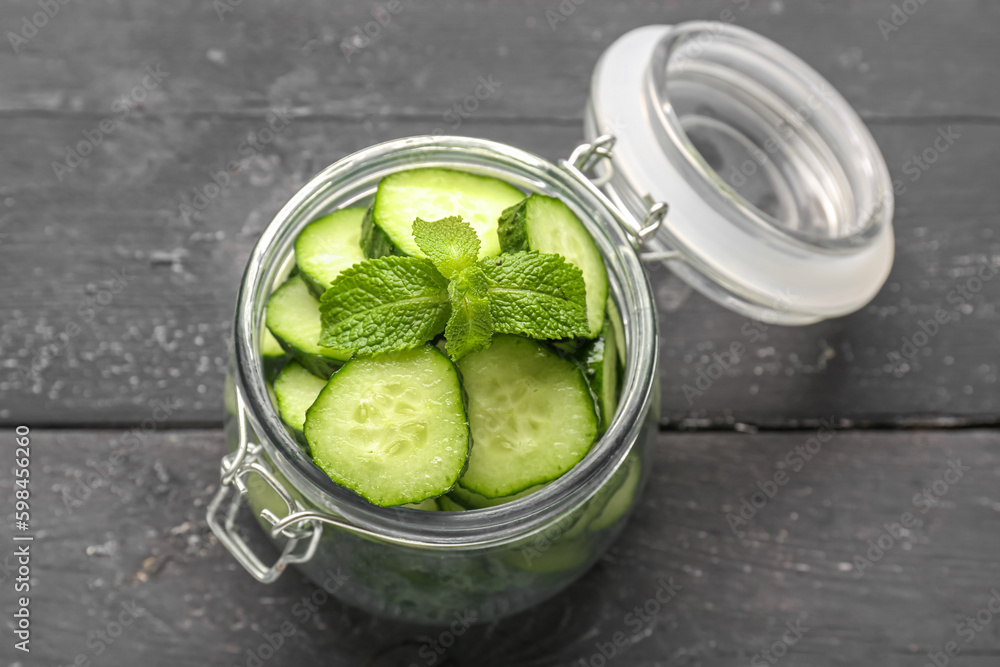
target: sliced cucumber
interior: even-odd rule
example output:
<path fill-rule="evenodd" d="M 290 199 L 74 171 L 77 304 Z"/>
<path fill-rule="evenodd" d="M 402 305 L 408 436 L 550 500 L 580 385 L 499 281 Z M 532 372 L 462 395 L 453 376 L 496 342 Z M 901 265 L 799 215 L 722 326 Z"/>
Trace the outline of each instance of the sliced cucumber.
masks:
<path fill-rule="evenodd" d="M 463 488 L 489 498 L 508 496 L 559 477 L 585 456 L 597 434 L 597 419 L 590 391 L 578 366 L 560 357 L 537 341 L 511 335 L 495 335 L 491 347 L 462 358 L 459 363 L 469 404 L 469 422 L 474 444 L 467 472 L 459 483 Z"/>
<path fill-rule="evenodd" d="M 424 257 L 413 237 L 412 228 L 415 219 L 436 220 L 455 215 L 460 216 L 473 227 L 480 239 L 480 258 L 500 254 L 500 244 L 497 235 L 498 219 L 503 211 L 523 198 L 525 194 L 502 180 L 446 169 L 423 168 L 398 172 L 381 180 L 370 214 L 365 217 L 362 234 L 362 247 L 367 257 L 379 257 L 389 253 Z"/>
<path fill-rule="evenodd" d="M 450 496 L 446 495 L 437 499 L 439 507 L 441 511 L 465 511 L 467 508 L 454 501 Z"/>
<path fill-rule="evenodd" d="M 407 508 L 428 511 L 437 511 L 440 509 L 438 500 L 434 498 L 431 498 L 420 502 L 403 505 Z"/>
<path fill-rule="evenodd" d="M 315 463 L 336 482 L 354 491 L 377 506 L 393 506 L 419 502 L 442 495 L 453 487 L 465 468 L 470 447 L 469 429 L 458 375 L 452 362 L 435 348 L 428 345 L 416 349 L 351 360 L 335 373 L 306 414 L 305 432 Z"/>
<path fill-rule="evenodd" d="M 288 355 L 268 329 L 264 328 L 261 332 L 260 351 L 265 377 L 269 380 L 273 380 L 286 363 L 288 359 Z"/>
<path fill-rule="evenodd" d="M 454 488 L 447 496 L 456 503 L 467 509 L 479 509 L 497 506 L 527 496 L 542 488 L 544 485 L 534 486 L 512 495 L 499 498 L 488 498 L 468 490 L 459 485 Z"/>
<path fill-rule="evenodd" d="M 606 318 L 601 334 L 591 345 L 587 351 L 584 360 L 587 376 L 597 401 L 602 433 L 608 429 L 617 409 L 618 401 L 618 354 L 617 337 L 614 326 L 610 323 L 610 318 Z"/>
<path fill-rule="evenodd" d="M 300 273 L 287 281 L 272 294 L 268 303 L 266 321 L 267 327 L 283 347 L 310 372 L 320 376 L 327 377 L 346 360 L 350 358 L 352 352 L 323 347 L 318 344 L 322 329 L 318 302 Z"/>
<path fill-rule="evenodd" d="M 624 368 L 626 361 L 626 354 L 624 329 L 622 319 L 616 306 L 613 300 L 609 298 L 607 302 L 606 312 L 606 316 L 610 321 L 614 331 L 617 350 L 620 366 Z"/>
<path fill-rule="evenodd" d="M 568 206 L 558 199 L 537 194 L 533 194 L 505 211 L 500 218 L 498 232 L 502 252 L 533 250 L 543 253 L 559 254 L 582 271 L 586 287 L 587 311 L 591 337 L 599 335 L 603 324 L 605 304 L 608 297 L 608 281 L 606 269 L 600 252 L 590 234 L 579 219 Z"/>
<path fill-rule="evenodd" d="M 595 532 L 611 527 L 622 517 L 626 514 L 632 505 L 635 498 L 641 476 L 641 465 L 637 457 L 633 456 L 625 461 L 628 468 L 623 481 L 607 501 L 599 515 L 587 525 L 588 532 Z"/>
<path fill-rule="evenodd" d="M 274 390 L 279 413 L 283 421 L 292 431 L 297 440 L 305 444 L 305 440 L 303 431 L 306 413 L 328 381 L 311 373 L 297 362 L 291 361 L 282 371 L 274 382 Z"/>
<path fill-rule="evenodd" d="M 334 212 L 309 224 L 298 236 L 295 243 L 296 263 L 303 277 L 315 295 L 320 296 L 340 273 L 354 264 L 366 260 L 360 245 L 362 220 L 366 212 L 365 208 L 345 208 Z"/>
<path fill-rule="evenodd" d="M 562 537 L 549 543 L 544 543 L 538 546 L 528 546 L 519 550 L 508 552 L 505 559 L 509 563 L 521 569 L 531 572 L 542 574 L 550 574 L 570 571 L 582 568 L 593 555 L 593 546 L 588 540 Z"/>

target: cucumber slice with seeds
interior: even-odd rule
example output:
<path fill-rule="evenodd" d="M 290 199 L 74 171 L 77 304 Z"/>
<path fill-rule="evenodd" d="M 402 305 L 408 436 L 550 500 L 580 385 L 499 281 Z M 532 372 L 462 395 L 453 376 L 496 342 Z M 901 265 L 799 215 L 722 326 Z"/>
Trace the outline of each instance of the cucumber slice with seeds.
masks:
<path fill-rule="evenodd" d="M 303 431 L 306 413 L 327 383 L 325 379 L 318 377 L 307 370 L 297 362 L 291 361 L 282 371 L 274 382 L 274 390 L 279 414 L 286 425 L 292 430 L 293 434 L 299 442 L 306 444 Z"/>
<path fill-rule="evenodd" d="M 599 335 L 603 324 L 605 306 L 608 296 L 608 279 L 603 259 L 590 233 L 569 207 L 559 199 L 537 194 L 533 194 L 522 201 L 504 211 L 499 222 L 498 232 L 502 251 L 507 252 L 530 250 L 561 255 L 569 262 L 581 269 L 585 283 L 588 319 L 591 338 Z"/>
<path fill-rule="evenodd" d="M 467 471 L 460 483 L 461 487 L 488 498 L 508 496 L 559 477 L 584 457 L 597 436 L 597 419 L 590 390 L 578 366 L 561 358 L 538 341 L 516 336 L 495 335 L 491 347 L 462 358 L 458 363 L 468 398 L 470 427 L 474 444 Z"/>
<path fill-rule="evenodd" d="M 271 295 L 267 308 L 266 323 L 268 328 L 283 347 L 310 372 L 320 376 L 327 377 L 351 356 L 352 352 L 323 347 L 318 344 L 321 334 L 321 320 L 318 300 L 313 294 L 300 273 L 284 283 Z"/>
<path fill-rule="evenodd" d="M 390 254 L 397 254 L 424 257 L 413 237 L 412 224 L 417 217 L 427 220 L 437 220 L 458 214 L 473 227 L 480 239 L 480 258 L 498 255 L 501 249 L 497 233 L 498 218 L 504 210 L 525 197 L 520 190 L 501 180 L 448 169 L 422 168 L 398 172 L 383 179 L 380 183 L 370 214 L 365 217 L 362 234 L 362 247 L 366 256 L 372 258 Z"/>
<path fill-rule="evenodd" d="M 307 413 L 304 431 L 315 462 L 335 482 L 352 490 L 377 506 L 393 506 L 415 503 L 444 494 L 453 487 L 466 467 L 470 444 L 469 430 L 460 382 L 454 364 L 434 347 L 427 345 L 416 349 L 351 360 L 335 373 Z"/>
<path fill-rule="evenodd" d="M 366 212 L 365 208 L 344 208 L 336 211 L 309 224 L 298 236 L 295 243 L 296 263 L 303 277 L 315 295 L 320 296 L 340 274 L 345 269 L 366 259 L 360 245 L 362 220 Z"/>

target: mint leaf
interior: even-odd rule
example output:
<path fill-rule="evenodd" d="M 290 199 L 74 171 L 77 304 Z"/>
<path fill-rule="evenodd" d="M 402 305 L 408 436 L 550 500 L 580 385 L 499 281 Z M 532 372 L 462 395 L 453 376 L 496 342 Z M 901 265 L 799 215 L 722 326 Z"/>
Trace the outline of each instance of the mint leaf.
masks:
<path fill-rule="evenodd" d="M 322 333 L 319 345 L 341 349 L 354 350 L 357 354 L 367 356 L 390 351 L 409 349 L 421 345 L 443 331 L 451 311 L 447 281 L 427 259 L 409 257 L 388 256 L 358 263 L 342 272 L 321 297 Z"/>
<path fill-rule="evenodd" d="M 475 263 L 480 249 L 480 242 L 475 230 L 458 216 L 450 216 L 436 221 L 425 221 L 418 217 L 413 224 L 413 233 L 415 241 L 420 249 L 431 261 L 441 274 L 447 278 L 452 278 L 459 272 Z"/>
<path fill-rule="evenodd" d="M 584 280 L 580 269 L 559 255 L 534 252 L 516 252 L 482 260 L 477 266 L 482 267 L 488 283 L 488 292 L 494 331 L 502 333 L 517 333 L 540 339 L 553 339 L 589 335 Z"/>
<path fill-rule="evenodd" d="M 451 299 L 451 316 L 445 329 L 446 349 L 451 358 L 456 361 L 467 354 L 484 349 L 490 345 L 493 332 L 493 322 L 488 292 L 489 284 L 482 266 L 474 265 L 460 272 L 449 285 L 449 292 Z"/>

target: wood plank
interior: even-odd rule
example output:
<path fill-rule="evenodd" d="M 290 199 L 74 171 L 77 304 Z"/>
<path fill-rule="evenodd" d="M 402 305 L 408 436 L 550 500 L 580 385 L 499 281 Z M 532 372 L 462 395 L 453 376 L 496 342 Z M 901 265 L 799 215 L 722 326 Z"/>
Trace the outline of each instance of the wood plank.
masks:
<path fill-rule="evenodd" d="M 221 419 L 221 391 L 236 288 L 252 244 L 275 212 L 312 174 L 348 153 L 376 142 L 431 131 L 432 123 L 371 118 L 358 122 L 311 118 L 293 120 L 203 213 L 186 222 L 178 208 L 232 158 L 246 135 L 265 126 L 263 117 L 203 119 L 192 123 L 149 116 L 128 121 L 60 184 L 47 163 L 95 119 L 41 118 L 0 125 L 0 137 L 9 148 L 0 191 L 0 373 L 0 420 L 48 424 L 124 424 L 145 418 L 150 401 L 171 399 L 177 406 L 172 424 L 218 424 Z M 986 260 L 1000 263 L 1000 234 L 995 234 L 1000 196 L 991 179 L 1000 127 L 966 124 L 954 146 L 914 183 L 904 164 L 935 141 L 936 123 L 873 126 L 894 176 L 909 188 L 898 200 L 896 266 L 887 286 L 871 306 L 852 316 L 810 327 L 762 329 L 686 290 L 665 275 L 655 277 L 661 313 L 662 407 L 665 424 L 688 426 L 725 426 L 735 421 L 772 426 L 795 425 L 830 417 L 858 424 L 986 423 L 1000 415 L 998 364 L 1000 281 L 988 281 L 907 365 L 892 369 L 887 358 L 940 308 L 955 309 L 946 299 Z M 575 127 L 542 123 L 503 123 L 472 118 L 461 130 L 532 150 L 553 160 L 568 154 L 581 136 Z M 744 358 L 700 396 L 687 391 L 716 354 L 736 342 L 746 346 Z M 115 271 L 125 271 L 129 284 L 113 294 Z M 66 328 L 75 323 L 81 330 L 64 344 Z M 81 303 L 94 300 L 94 316 Z"/>
<path fill-rule="evenodd" d="M 787 621 L 809 628 L 781 664 L 812 666 L 870 664 L 902 667 L 926 662 L 926 654 L 956 640 L 963 652 L 958 664 L 980 667 L 996 664 L 1000 651 L 995 618 L 966 643 L 955 627 L 986 606 L 998 585 L 1000 432 L 967 431 L 836 432 L 809 461 L 784 467 L 789 478 L 735 537 L 725 518 L 774 474 L 790 451 L 809 445 L 810 431 L 779 434 L 661 434 L 649 486 L 623 535 L 590 573 L 554 600 L 507 620 L 474 628 L 456 640 L 435 664 L 560 665 L 601 664 L 591 658 L 620 631 L 629 642 L 615 659 L 631 665 L 743 665 L 782 637 Z M 73 493 L 109 461 L 121 431 L 35 431 L 32 436 L 32 509 L 35 528 L 31 612 L 35 631 L 31 664 L 69 664 L 79 653 L 102 665 L 168 664 L 246 665 L 248 648 L 255 649 L 286 620 L 295 622 L 296 635 L 278 651 L 280 665 L 425 665 L 438 631 L 381 621 L 331 600 L 301 624 L 292 613 L 295 604 L 315 590 L 292 572 L 271 587 L 255 583 L 224 551 L 204 525 L 204 508 L 218 482 L 218 459 L 224 448 L 221 431 L 171 431 L 153 434 L 71 511 L 61 498 L 63 490 Z M 853 563 L 906 511 L 922 520 L 858 578 Z M 124 603 L 136 604 L 143 614 L 98 656 L 96 634 L 118 618 Z M 663 578 L 683 587 L 674 599 L 637 626 L 627 615 L 653 597 Z M 970 470 L 939 493 L 938 504 L 922 515 L 912 499 L 958 464 Z M 13 483 L 0 476 L 0 496 L 10 501 Z M 11 597 L 3 595 L 4 612 L 11 612 Z"/>
<path fill-rule="evenodd" d="M 488 113 L 510 118 L 581 118 L 591 72 L 601 52 L 620 35 L 640 25 L 718 18 L 731 10 L 734 22 L 780 42 L 819 70 L 866 116 L 1000 116 L 1000 95 L 992 71 L 984 65 L 1000 58 L 995 32 L 1000 6 L 975 0 L 924 3 L 885 39 L 878 22 L 891 20 L 897 0 L 787 2 L 783 0 L 694 0 L 561 3 L 574 11 L 560 14 L 560 0 L 528 3 L 514 2 L 467 3 L 451 0 L 429 4 L 404 0 L 385 28 L 348 61 L 340 45 L 373 19 L 374 3 L 354 1 L 331 4 L 322 0 L 287 3 L 244 2 L 221 16 L 210 2 L 163 3 L 152 0 L 66 5 L 14 56 L 10 43 L 0 63 L 0 79 L 6 82 L 2 109 L 108 113 L 114 100 L 141 83 L 145 66 L 159 64 L 171 77 L 142 104 L 164 117 L 195 112 L 236 112 L 287 104 L 314 113 L 420 115 L 440 119 L 447 109 L 475 91 L 479 77 L 493 75 L 502 85 Z M 16 30 L 39 9 L 34 0 L 17 0 L 0 6 L 0 24 Z"/>

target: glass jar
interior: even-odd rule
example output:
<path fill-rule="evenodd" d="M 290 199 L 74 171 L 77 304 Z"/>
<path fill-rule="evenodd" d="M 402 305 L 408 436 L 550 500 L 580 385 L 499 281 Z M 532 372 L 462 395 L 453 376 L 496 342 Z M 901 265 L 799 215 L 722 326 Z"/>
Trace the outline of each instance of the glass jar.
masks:
<path fill-rule="evenodd" d="M 648 451 L 658 423 L 657 314 L 643 262 L 662 262 L 704 294 L 741 313 L 789 324 L 810 322 L 856 310 L 875 294 L 891 263 L 892 197 L 887 171 L 872 138 L 844 101 L 829 88 L 807 114 L 801 111 L 823 80 L 794 56 L 759 36 L 723 23 L 644 27 L 622 37 L 604 54 L 595 73 L 584 129 L 589 140 L 557 165 L 522 150 L 491 141 L 457 137 L 414 137 L 379 144 L 342 159 L 316 176 L 277 214 L 252 251 L 239 291 L 227 392 L 227 431 L 233 449 L 222 460 L 222 484 L 208 511 L 209 525 L 251 574 L 264 583 L 273 581 L 292 563 L 336 597 L 381 616 L 423 623 L 449 623 L 460 613 L 482 622 L 517 612 L 555 594 L 587 571 L 620 532 L 648 474 Z M 376 507 L 331 481 L 310 459 L 284 427 L 270 400 L 259 348 L 267 299 L 294 267 L 293 240 L 309 222 L 339 207 L 369 205 L 380 180 L 393 172 L 419 167 L 445 167 L 498 178 L 522 189 L 558 197 L 574 210 L 593 236 L 608 268 L 609 292 L 621 314 L 625 342 L 620 407 L 609 428 L 583 460 L 563 476 L 533 494 L 493 508 L 452 513 Z M 274 566 L 263 563 L 235 531 L 234 519 L 243 497 L 281 554 Z M 748 192 L 718 175 L 720 166 L 741 165 L 738 147 L 757 146 L 766 159 L 755 158 L 762 175 Z M 775 205 L 763 207 L 760 192 L 774 189 Z M 847 286 L 826 283 L 853 270 Z"/>

